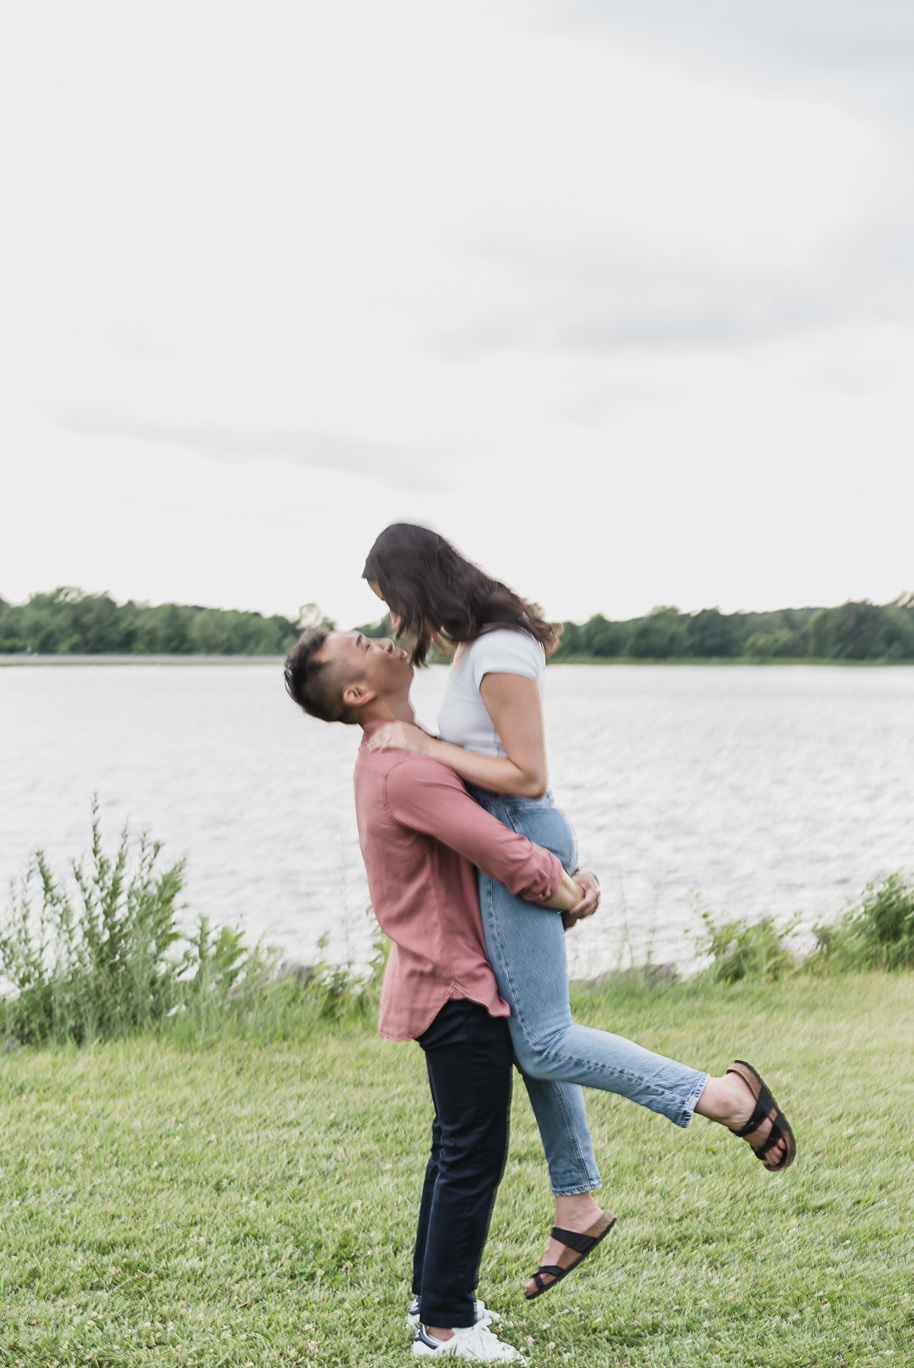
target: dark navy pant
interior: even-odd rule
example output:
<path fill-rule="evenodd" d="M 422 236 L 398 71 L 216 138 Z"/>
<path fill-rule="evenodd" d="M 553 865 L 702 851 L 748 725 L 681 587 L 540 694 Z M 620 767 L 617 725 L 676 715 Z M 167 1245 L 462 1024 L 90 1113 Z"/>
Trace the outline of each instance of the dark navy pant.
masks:
<path fill-rule="evenodd" d="M 508 1141 L 513 1055 L 507 1019 L 491 1017 L 482 1006 L 461 999 L 448 1002 L 418 1041 L 424 1051 L 435 1112 L 431 1147 L 421 1201 L 414 1258 L 413 1291 L 419 1298 L 421 1323 L 444 1328 L 465 1327 L 474 1324 L 474 1301 L 481 1259 L 496 1193 L 504 1169 Z"/>

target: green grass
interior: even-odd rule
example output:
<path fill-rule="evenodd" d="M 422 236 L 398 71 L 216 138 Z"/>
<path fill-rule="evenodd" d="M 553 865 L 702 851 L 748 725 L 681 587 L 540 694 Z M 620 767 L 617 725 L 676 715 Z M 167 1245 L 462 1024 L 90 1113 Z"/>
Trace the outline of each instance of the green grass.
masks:
<path fill-rule="evenodd" d="M 231 1035 L 196 1044 L 152 1037 L 85 1048 L 23 1050 L 0 1059 L 0 1169 L 0 1365 L 386 1365 L 412 1362 L 404 1329 L 412 1232 L 429 1126 L 427 1087 L 419 1048 L 381 1041 L 370 1026 L 340 1025 L 307 1029 L 281 1042 Z M 872 973 L 824 980 L 794 979 L 775 986 L 674 986 L 656 994 L 578 992 L 577 1016 L 716 1072 L 735 1054 L 759 1065 L 788 1111 L 800 1144 L 797 1165 L 783 1176 L 767 1175 L 743 1143 L 698 1119 L 685 1132 L 619 1099 L 591 1092 L 589 1111 L 609 1205 L 618 1213 L 619 1227 L 581 1271 L 532 1305 L 522 1301 L 521 1285 L 538 1260 L 551 1219 L 545 1169 L 523 1090 L 516 1089 L 512 1146 L 483 1264 L 480 1293 L 511 1322 L 504 1334 L 536 1364 L 622 1365 L 641 1368 L 794 1368 L 911 1363 L 913 1356 L 914 1083 L 910 1063 L 914 1002 L 911 976 Z"/>

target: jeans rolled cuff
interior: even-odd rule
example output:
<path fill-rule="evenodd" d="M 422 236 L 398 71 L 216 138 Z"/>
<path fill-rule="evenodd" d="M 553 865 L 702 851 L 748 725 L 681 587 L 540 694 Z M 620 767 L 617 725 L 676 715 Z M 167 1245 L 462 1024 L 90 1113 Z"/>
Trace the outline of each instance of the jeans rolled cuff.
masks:
<path fill-rule="evenodd" d="M 690 1096 L 684 1105 L 678 1117 L 672 1119 L 675 1124 L 683 1128 L 688 1126 L 693 1116 L 696 1105 L 710 1078 L 709 1073 L 702 1073 L 697 1076 L 696 1083 Z"/>
<path fill-rule="evenodd" d="M 588 1193 L 597 1190 L 602 1187 L 602 1180 L 599 1174 L 597 1174 L 595 1180 L 589 1182 L 584 1186 L 575 1186 L 551 1187 L 552 1195 L 556 1197 L 579 1195 Z"/>

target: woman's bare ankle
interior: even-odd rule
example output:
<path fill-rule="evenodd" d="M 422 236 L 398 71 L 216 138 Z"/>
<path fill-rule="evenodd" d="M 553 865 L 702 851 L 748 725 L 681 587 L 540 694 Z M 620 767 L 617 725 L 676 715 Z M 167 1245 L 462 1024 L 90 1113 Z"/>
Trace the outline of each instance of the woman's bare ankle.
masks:
<path fill-rule="evenodd" d="M 696 1114 L 722 1125 L 732 1125 L 736 1118 L 736 1114 L 745 1107 L 744 1092 L 748 1097 L 748 1089 L 733 1082 L 730 1074 L 719 1077 L 710 1076 L 694 1108 Z"/>
<path fill-rule="evenodd" d="M 579 1229 L 582 1233 L 597 1220 L 602 1213 L 600 1208 L 594 1200 L 592 1192 L 555 1196 L 555 1225 L 561 1228 Z"/>
<path fill-rule="evenodd" d="M 738 1074 L 728 1073 L 722 1077 L 709 1079 L 695 1107 L 695 1112 L 736 1132 L 746 1125 L 755 1110 L 755 1098 L 744 1080 Z M 770 1120 L 763 1119 L 758 1126 L 759 1144 L 763 1143 L 771 1128 Z M 777 1162 L 786 1151 L 786 1145 L 782 1140 L 773 1153 L 773 1162 Z"/>
<path fill-rule="evenodd" d="M 748 1121 L 755 1108 L 755 1100 L 748 1086 L 740 1076 L 734 1073 L 728 1073 L 721 1077 L 713 1077 L 709 1079 L 695 1107 L 695 1113 L 731 1129 L 738 1129 Z"/>

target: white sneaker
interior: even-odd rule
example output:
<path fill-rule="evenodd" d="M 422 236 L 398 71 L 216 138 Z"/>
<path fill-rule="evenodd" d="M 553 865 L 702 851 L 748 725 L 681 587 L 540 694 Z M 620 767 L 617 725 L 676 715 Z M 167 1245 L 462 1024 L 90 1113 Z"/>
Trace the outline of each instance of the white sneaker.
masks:
<path fill-rule="evenodd" d="M 476 1323 L 481 1322 L 486 1325 L 500 1322 L 502 1318 L 499 1313 L 487 1309 L 485 1303 L 480 1299 L 475 1299 L 474 1306 Z M 406 1327 L 414 1333 L 419 1327 L 419 1297 L 414 1297 L 407 1308 L 406 1317 Z"/>
<path fill-rule="evenodd" d="M 465 1328 L 453 1328 L 452 1339 L 441 1341 L 431 1338 L 420 1324 L 412 1346 L 413 1357 L 455 1357 L 477 1362 L 513 1362 L 523 1365 L 527 1363 L 519 1351 L 502 1341 L 484 1324 L 478 1321 L 474 1326 Z"/>

